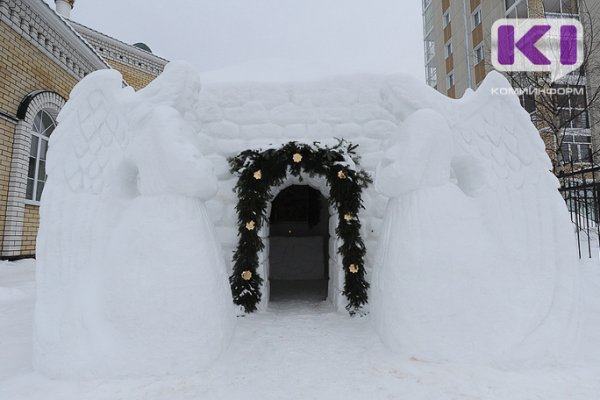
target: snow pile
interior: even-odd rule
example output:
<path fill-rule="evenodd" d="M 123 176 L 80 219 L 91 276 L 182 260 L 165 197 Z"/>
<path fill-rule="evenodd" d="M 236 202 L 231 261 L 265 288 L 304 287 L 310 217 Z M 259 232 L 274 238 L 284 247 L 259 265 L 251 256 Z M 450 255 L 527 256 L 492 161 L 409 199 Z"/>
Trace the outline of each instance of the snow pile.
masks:
<path fill-rule="evenodd" d="M 48 160 L 48 179 L 41 202 L 37 276 L 38 285 L 34 332 L 34 365 L 37 370 L 53 377 L 80 377 L 87 378 L 188 373 L 207 367 L 227 346 L 233 331 L 234 315 L 224 262 L 204 202 L 216 194 L 217 184 L 212 165 L 202 156 L 192 127 L 186 120 L 200 93 L 200 81 L 190 66 L 174 62 L 147 88 L 137 93 L 122 87 L 122 78 L 117 71 L 96 71 L 76 86 L 59 117 L 59 126 L 51 138 Z"/>
<path fill-rule="evenodd" d="M 541 137 L 514 96 L 493 95 L 492 88 L 505 88 L 509 83 L 498 74 L 491 74 L 478 91 L 457 102 L 421 89 L 410 90 L 401 82 L 391 82 L 384 92 L 390 111 L 406 119 L 397 136 L 392 138 L 376 173 L 376 189 L 390 198 L 373 282 L 372 309 L 377 329 L 385 343 L 397 350 L 425 360 L 553 362 L 572 351 L 579 323 L 576 307 L 577 279 L 575 244 L 566 207 L 557 189 L 558 182 L 549 171 L 550 165 Z"/>
<path fill-rule="evenodd" d="M 0 282 L 0 305 L 12 303 L 16 301 L 20 301 L 29 297 L 29 293 L 34 285 L 28 280 L 30 279 L 28 267 L 34 264 L 34 260 L 27 259 L 14 262 L 0 262 L 0 268 L 5 272 L 10 272 L 10 279 L 5 279 Z M 24 285 L 23 282 L 27 282 Z"/>

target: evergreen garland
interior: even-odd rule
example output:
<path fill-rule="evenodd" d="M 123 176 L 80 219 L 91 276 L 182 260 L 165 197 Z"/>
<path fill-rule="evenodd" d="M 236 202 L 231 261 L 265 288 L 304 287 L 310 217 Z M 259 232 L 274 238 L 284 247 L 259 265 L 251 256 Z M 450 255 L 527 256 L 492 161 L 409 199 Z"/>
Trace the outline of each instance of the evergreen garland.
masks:
<path fill-rule="evenodd" d="M 234 266 L 230 281 L 234 303 L 242 306 L 247 313 L 255 311 L 261 299 L 261 286 L 264 280 L 257 272 L 259 261 L 259 253 L 265 246 L 259 235 L 260 228 L 268 221 L 267 206 L 272 199 L 271 188 L 281 185 L 289 174 L 301 178 L 302 171 L 311 177 L 317 175 L 326 177 L 330 191 L 329 203 L 337 210 L 339 221 L 336 233 L 343 243 L 337 250 L 341 256 L 345 273 L 344 294 L 348 300 L 347 309 L 352 316 L 367 302 L 369 285 L 365 279 L 364 259 L 366 251 L 365 246 L 360 234 L 361 223 L 358 217 L 359 210 L 363 207 L 362 190 L 373 181 L 366 171 L 354 169 L 359 159 L 355 151 L 358 146 L 340 140 L 336 145 L 329 147 L 316 142 L 309 144 L 290 142 L 277 149 L 257 150 L 246 150 L 228 160 L 233 174 L 237 174 L 239 179 L 234 190 L 239 198 L 236 208 L 238 219 L 238 245 L 233 257 Z"/>

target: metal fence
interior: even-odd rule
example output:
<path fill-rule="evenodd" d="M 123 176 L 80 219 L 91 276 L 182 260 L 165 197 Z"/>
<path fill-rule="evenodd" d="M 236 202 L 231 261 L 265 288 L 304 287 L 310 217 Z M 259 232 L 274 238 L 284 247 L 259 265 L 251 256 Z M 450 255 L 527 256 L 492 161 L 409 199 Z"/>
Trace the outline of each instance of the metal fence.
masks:
<path fill-rule="evenodd" d="M 561 186 L 560 191 L 567 204 L 578 240 L 578 249 L 580 258 L 585 257 L 591 258 L 600 245 L 600 226 L 599 222 L 600 210 L 600 167 L 586 168 L 573 171 L 574 165 L 571 165 L 570 172 L 561 172 L 558 176 Z"/>

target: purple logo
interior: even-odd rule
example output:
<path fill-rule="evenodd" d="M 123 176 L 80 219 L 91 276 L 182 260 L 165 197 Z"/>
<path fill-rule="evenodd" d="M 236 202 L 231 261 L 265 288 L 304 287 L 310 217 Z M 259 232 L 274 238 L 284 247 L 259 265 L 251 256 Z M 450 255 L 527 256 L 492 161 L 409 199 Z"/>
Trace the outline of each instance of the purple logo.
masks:
<path fill-rule="evenodd" d="M 579 20 L 569 19 L 558 19 L 554 20 L 542 19 L 528 19 L 524 20 L 504 19 L 496 22 L 492 29 L 492 63 L 496 69 L 505 72 L 523 71 L 542 72 L 551 72 L 553 80 L 557 80 L 581 66 L 583 59 L 583 28 Z"/>

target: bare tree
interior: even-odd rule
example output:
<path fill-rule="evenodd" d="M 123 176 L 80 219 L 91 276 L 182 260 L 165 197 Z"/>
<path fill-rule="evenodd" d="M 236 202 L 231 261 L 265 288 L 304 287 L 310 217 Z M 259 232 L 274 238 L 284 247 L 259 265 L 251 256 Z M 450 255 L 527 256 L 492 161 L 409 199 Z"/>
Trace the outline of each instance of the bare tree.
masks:
<path fill-rule="evenodd" d="M 552 81 L 549 73 L 510 73 L 506 74 L 516 91 L 520 94 L 522 105 L 531 115 L 546 143 L 547 150 L 553 163 L 553 170 L 557 174 L 564 170 L 566 165 L 594 164 L 594 161 L 600 162 L 600 0 L 562 0 L 562 16 L 574 16 L 580 19 L 584 28 L 584 50 L 582 67 L 556 82 Z M 593 144 L 592 137 L 597 137 Z M 593 127 L 595 121 L 599 126 Z M 560 15 L 546 15 L 559 17 Z"/>

